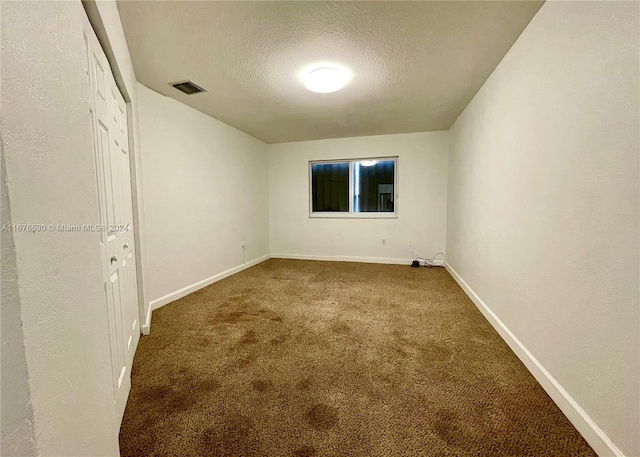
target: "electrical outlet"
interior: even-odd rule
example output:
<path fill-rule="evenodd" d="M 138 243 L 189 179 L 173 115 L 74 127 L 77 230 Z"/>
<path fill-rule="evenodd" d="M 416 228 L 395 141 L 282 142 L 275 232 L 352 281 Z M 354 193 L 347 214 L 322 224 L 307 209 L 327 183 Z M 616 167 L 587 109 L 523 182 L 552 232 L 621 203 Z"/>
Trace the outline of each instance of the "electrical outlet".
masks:
<path fill-rule="evenodd" d="M 386 239 L 382 239 L 381 243 L 382 245 L 386 245 Z"/>
<path fill-rule="evenodd" d="M 413 247 L 413 245 L 412 241 L 408 241 L 408 245 L 409 247 Z"/>
<path fill-rule="evenodd" d="M 241 249 L 243 252 L 246 251 L 247 247 L 247 243 L 246 242 L 242 242 L 241 245 Z"/>

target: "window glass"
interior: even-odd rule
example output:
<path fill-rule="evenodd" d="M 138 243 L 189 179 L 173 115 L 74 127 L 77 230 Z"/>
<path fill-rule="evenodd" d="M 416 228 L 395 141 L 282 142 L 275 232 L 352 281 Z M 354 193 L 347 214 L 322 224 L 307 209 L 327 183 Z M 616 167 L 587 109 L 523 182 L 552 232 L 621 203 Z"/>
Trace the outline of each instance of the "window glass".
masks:
<path fill-rule="evenodd" d="M 395 160 L 363 160 L 354 162 L 353 161 L 354 199 L 353 211 L 356 213 L 367 212 L 394 212 Z"/>
<path fill-rule="evenodd" d="M 341 163 L 315 163 L 311 165 L 312 193 L 312 212 L 349 212 L 349 162 Z"/>

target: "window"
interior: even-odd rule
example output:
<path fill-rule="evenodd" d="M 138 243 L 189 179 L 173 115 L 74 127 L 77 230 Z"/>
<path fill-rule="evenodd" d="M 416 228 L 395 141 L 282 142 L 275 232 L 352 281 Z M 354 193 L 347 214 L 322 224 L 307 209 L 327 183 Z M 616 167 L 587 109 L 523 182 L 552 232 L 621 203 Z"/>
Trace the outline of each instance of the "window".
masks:
<path fill-rule="evenodd" d="M 397 158 L 376 158 L 374 159 L 362 159 L 314 162 L 310 162 L 310 217 L 397 217 Z"/>

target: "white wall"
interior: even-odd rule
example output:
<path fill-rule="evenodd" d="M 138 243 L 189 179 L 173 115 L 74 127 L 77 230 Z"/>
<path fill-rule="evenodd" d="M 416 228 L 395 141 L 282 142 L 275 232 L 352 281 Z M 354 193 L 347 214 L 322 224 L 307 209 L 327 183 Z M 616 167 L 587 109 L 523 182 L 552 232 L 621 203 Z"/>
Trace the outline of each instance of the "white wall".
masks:
<path fill-rule="evenodd" d="M 99 220 L 87 98 L 86 55 L 82 37 L 84 11 L 81 2 L 8 2 L 2 1 L 2 137 L 6 162 L 7 186 L 13 224 L 87 224 Z M 85 232 L 64 233 L 48 231 L 39 233 L 14 232 L 15 261 L 35 436 L 38 455 L 118 455 L 118 426 L 114 409 L 107 319 L 99 233 Z"/>
<path fill-rule="evenodd" d="M 269 254 L 268 215 L 268 185 L 266 144 L 185 105 L 139 85 L 138 90 L 146 230 L 145 259 L 149 279 L 148 288 L 152 305 L 157 306 L 179 297 L 174 292 Z M 247 242 L 247 249 L 243 256 L 241 249 L 241 242 Z"/>
<path fill-rule="evenodd" d="M 9 456 L 19 455 L 24 457 L 37 455 L 33 423 L 33 412 L 31 402 L 23 332 L 15 249 L 12 231 L 2 230 L 0 234 L 0 297 L 2 304 L 0 308 L 0 338 L 1 342 L 0 383 L 1 398 L 0 409 L 0 455 Z M 2 146 L 2 138 L 0 133 L 0 179 L 1 183 L 0 224 L 11 224 L 11 218 L 4 153 Z"/>
<path fill-rule="evenodd" d="M 387 262 L 408 262 L 412 259 L 410 241 L 413 245 L 413 249 L 422 256 L 430 256 L 445 249 L 448 132 L 430 132 L 311 141 L 268 145 L 269 157 L 269 175 L 271 254 L 275 256 L 310 258 L 332 258 Z M 330 219 L 309 217 L 309 160 L 341 159 L 398 156 L 398 219 Z M 386 245 L 382 245 L 382 239 L 386 239 Z"/>
<path fill-rule="evenodd" d="M 639 34 L 638 2 L 547 2 L 451 129 L 447 235 L 447 262 L 609 438 L 628 456 L 637 456 L 640 448 L 639 433 L 639 202 Z M 596 438 L 590 441 L 602 455 L 611 453 Z"/>

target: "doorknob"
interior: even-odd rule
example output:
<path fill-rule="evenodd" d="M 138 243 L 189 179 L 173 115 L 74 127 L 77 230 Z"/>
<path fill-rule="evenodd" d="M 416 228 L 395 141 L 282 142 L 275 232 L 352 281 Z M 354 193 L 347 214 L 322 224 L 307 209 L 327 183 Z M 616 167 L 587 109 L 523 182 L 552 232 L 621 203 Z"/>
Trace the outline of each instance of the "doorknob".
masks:
<path fill-rule="evenodd" d="M 117 262 L 118 259 L 116 255 L 112 255 L 110 261 L 111 259 L 111 263 Z"/>
<path fill-rule="evenodd" d="M 128 243 L 125 243 L 123 247 L 123 249 L 128 249 L 129 247 Z"/>

